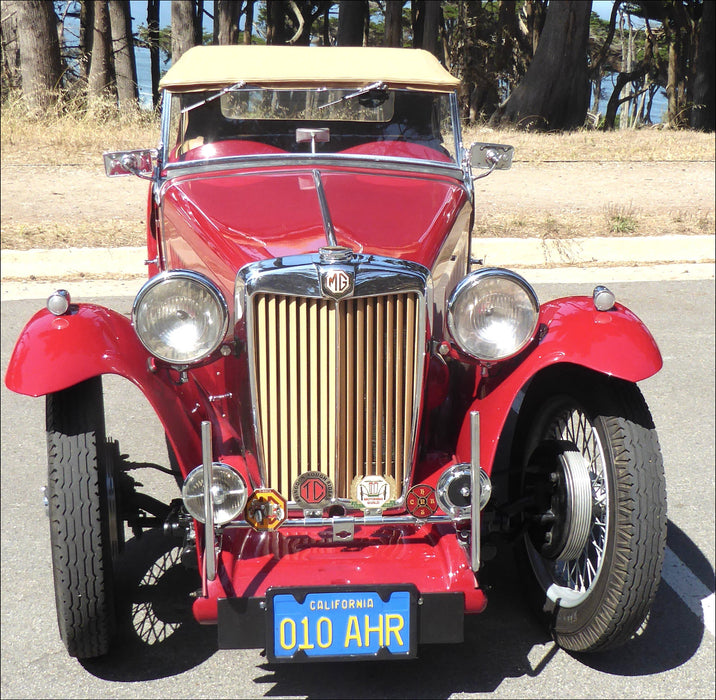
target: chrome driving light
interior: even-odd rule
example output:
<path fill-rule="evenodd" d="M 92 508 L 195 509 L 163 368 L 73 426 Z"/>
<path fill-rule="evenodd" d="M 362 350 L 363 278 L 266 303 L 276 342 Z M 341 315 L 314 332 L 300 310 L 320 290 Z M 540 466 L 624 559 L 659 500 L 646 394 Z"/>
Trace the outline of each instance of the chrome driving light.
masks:
<path fill-rule="evenodd" d="M 461 350 L 471 356 L 484 361 L 494 361 L 503 360 L 513 356 L 523 349 L 533 338 L 537 325 L 539 313 L 539 303 L 535 292 L 526 280 L 511 271 L 498 268 L 488 268 L 471 273 L 459 283 L 452 294 L 448 304 L 448 327 L 453 338 Z"/>
<path fill-rule="evenodd" d="M 225 336 L 228 325 L 228 310 L 221 292 L 204 276 L 190 271 L 178 270 L 157 275 L 144 284 L 136 297 L 132 311 L 132 319 L 137 335 L 146 349 L 159 359 L 177 365 L 191 364 L 207 357 L 217 349 Z"/>
<path fill-rule="evenodd" d="M 443 511 L 455 519 L 462 519 L 469 518 L 471 514 L 471 465 L 467 463 L 461 463 L 453 466 L 444 471 L 439 480 L 436 489 L 436 495 L 438 504 Z M 480 501 L 479 506 L 481 511 L 486 506 L 491 495 L 492 488 L 490 478 L 484 470 L 480 469 Z"/>
<path fill-rule="evenodd" d="M 243 512 L 247 499 L 247 488 L 244 480 L 238 472 L 224 463 L 214 462 L 212 469 L 211 497 L 213 508 L 214 525 L 221 525 L 231 521 Z M 182 496 L 183 502 L 189 514 L 200 522 L 205 523 L 205 506 L 203 466 L 199 466 L 190 472 L 186 479 L 182 488 Z"/>

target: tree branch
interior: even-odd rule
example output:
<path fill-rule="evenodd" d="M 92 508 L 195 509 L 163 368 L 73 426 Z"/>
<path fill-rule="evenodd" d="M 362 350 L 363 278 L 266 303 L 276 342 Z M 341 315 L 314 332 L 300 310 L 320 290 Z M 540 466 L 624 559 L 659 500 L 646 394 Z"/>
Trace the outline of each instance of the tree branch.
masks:
<path fill-rule="evenodd" d="M 615 0 L 613 4 L 609 22 L 609 28 L 607 36 L 603 45 L 590 68 L 590 78 L 597 76 L 600 68 L 605 59 L 615 33 L 617 11 L 624 0 Z"/>

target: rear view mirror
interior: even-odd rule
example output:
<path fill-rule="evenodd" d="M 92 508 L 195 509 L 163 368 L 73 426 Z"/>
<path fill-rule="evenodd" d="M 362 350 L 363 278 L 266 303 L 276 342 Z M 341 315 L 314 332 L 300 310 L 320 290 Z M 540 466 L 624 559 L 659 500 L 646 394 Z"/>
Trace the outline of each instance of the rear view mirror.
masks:
<path fill-rule="evenodd" d="M 513 146 L 478 142 L 473 144 L 470 149 L 470 165 L 475 168 L 494 170 L 508 169 L 511 167 L 514 150 Z"/>
<path fill-rule="evenodd" d="M 156 149 L 146 149 L 118 152 L 108 152 L 103 154 L 106 176 L 111 177 L 128 175 L 132 174 L 145 179 L 150 179 L 153 171 L 153 161 L 157 155 Z"/>

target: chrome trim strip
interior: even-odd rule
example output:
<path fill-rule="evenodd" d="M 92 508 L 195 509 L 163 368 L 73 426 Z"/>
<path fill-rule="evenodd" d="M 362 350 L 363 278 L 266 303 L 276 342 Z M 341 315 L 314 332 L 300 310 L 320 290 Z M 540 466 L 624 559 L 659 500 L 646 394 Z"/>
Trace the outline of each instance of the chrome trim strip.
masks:
<path fill-rule="evenodd" d="M 471 456 L 471 558 L 473 571 L 477 572 L 480 567 L 480 538 L 481 534 L 480 527 L 481 522 L 480 499 L 481 494 L 480 473 L 480 419 L 479 412 L 473 410 L 470 414 Z"/>
<path fill-rule="evenodd" d="M 161 110 L 160 141 L 159 156 L 163 165 L 168 162 L 168 151 L 171 140 L 170 135 L 172 94 L 166 91 L 162 91 L 161 100 Z"/>
<path fill-rule="evenodd" d="M 320 206 L 322 218 L 328 246 L 337 246 L 335 231 L 332 222 L 324 188 L 321 178 L 319 169 L 314 169 L 312 173 Z"/>
<path fill-rule="evenodd" d="M 419 519 L 411 515 L 404 515 L 400 516 L 361 516 L 348 518 L 357 526 L 404 525 L 414 525 L 421 526 L 425 524 L 442 523 L 454 524 L 455 520 L 447 515 L 434 515 L 424 519 Z M 334 518 L 302 518 L 288 518 L 278 529 L 282 532 L 285 528 L 296 527 L 312 528 L 317 527 L 331 527 Z M 221 529 L 252 529 L 251 525 L 244 520 L 235 520 L 224 525 Z M 342 516 L 338 520 L 345 521 L 347 516 Z"/>
<path fill-rule="evenodd" d="M 212 427 L 210 421 L 202 421 L 201 426 L 202 454 L 204 489 L 204 509 L 205 523 L 204 527 L 205 541 L 205 551 L 204 555 L 206 580 L 214 581 L 216 575 L 216 555 L 214 539 L 214 526 L 212 492 L 211 488 L 213 467 L 212 442 Z"/>
<path fill-rule="evenodd" d="M 287 154 L 263 154 L 259 156 L 237 156 L 198 161 L 166 163 L 166 181 L 179 176 L 194 174 L 200 174 L 238 168 L 247 168 L 293 166 L 314 168 L 318 165 L 412 172 L 448 176 L 460 181 L 465 181 L 465 173 L 458 164 L 433 161 L 420 161 L 384 156 L 371 156 L 350 154 L 340 155 L 314 155 L 309 157 L 304 154 L 295 155 Z"/>

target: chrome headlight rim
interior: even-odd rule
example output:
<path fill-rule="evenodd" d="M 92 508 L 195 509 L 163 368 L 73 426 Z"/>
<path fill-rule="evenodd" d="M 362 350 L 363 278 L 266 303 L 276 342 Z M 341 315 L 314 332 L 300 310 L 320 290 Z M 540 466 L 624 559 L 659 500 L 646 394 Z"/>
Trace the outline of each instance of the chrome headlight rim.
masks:
<path fill-rule="evenodd" d="M 159 273 L 143 284 L 136 296 L 132 306 L 131 317 L 133 327 L 138 338 L 145 349 L 158 359 L 174 367 L 187 367 L 202 362 L 215 353 L 225 339 L 229 325 L 229 308 L 224 296 L 218 288 L 209 278 L 202 274 L 191 270 L 179 269 Z M 214 340 L 203 352 L 181 360 L 157 352 L 157 348 L 146 342 L 139 330 L 138 316 L 148 295 L 160 285 L 165 285 L 175 281 L 189 281 L 202 286 L 216 302 L 221 314 L 221 320 Z"/>
<path fill-rule="evenodd" d="M 468 356 L 488 364 L 507 360 L 513 358 L 521 352 L 531 343 L 535 336 L 538 328 L 540 308 L 538 297 L 531 285 L 520 275 L 509 269 L 495 267 L 493 268 L 484 268 L 470 273 L 461 280 L 451 294 L 447 304 L 447 319 L 448 329 L 459 350 Z M 525 333 L 524 338 L 509 352 L 495 356 L 488 356 L 474 352 L 462 342 L 462 334 L 459 328 L 455 313 L 455 308 L 462 295 L 485 280 L 491 278 L 500 278 L 519 287 L 525 294 L 531 305 L 533 314 L 532 322 L 529 327 L 529 332 Z"/>
<path fill-rule="evenodd" d="M 248 489 L 244 477 L 233 467 L 225 463 L 215 461 L 212 465 L 212 495 L 220 479 L 234 480 L 234 489 L 228 492 L 228 496 L 235 496 L 238 500 L 236 505 L 224 514 L 218 513 L 218 508 L 221 504 L 213 503 L 214 510 L 213 521 L 215 526 L 222 526 L 234 520 L 242 514 L 248 499 Z M 203 485 L 204 471 L 203 465 L 199 465 L 188 474 L 182 486 L 182 501 L 187 512 L 191 517 L 203 524 L 205 523 L 204 498 L 204 489 Z"/>

